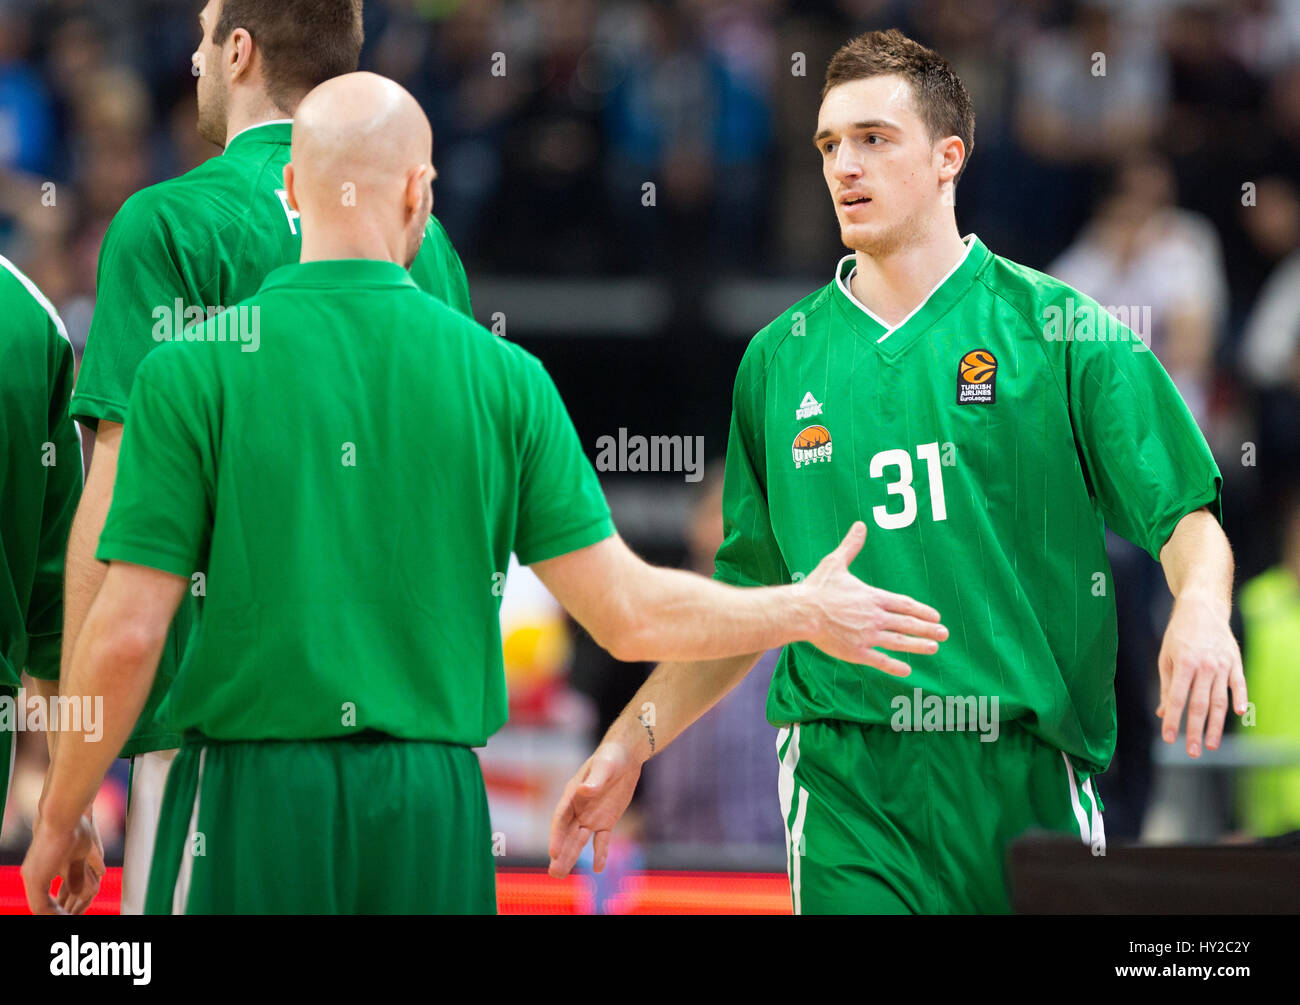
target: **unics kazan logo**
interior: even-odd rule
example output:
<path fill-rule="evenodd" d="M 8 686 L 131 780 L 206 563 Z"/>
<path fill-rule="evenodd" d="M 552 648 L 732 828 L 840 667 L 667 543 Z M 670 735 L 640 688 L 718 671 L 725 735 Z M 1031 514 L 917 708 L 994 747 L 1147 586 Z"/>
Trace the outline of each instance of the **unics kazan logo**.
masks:
<path fill-rule="evenodd" d="M 792 446 L 794 464 L 796 469 L 813 463 L 830 461 L 832 453 L 831 435 L 823 425 L 811 425 L 806 427 L 795 437 Z"/>
<path fill-rule="evenodd" d="M 997 366 L 995 357 L 987 349 L 977 349 L 965 353 L 959 363 L 957 400 L 959 404 L 982 403 L 995 403 L 995 381 Z"/>

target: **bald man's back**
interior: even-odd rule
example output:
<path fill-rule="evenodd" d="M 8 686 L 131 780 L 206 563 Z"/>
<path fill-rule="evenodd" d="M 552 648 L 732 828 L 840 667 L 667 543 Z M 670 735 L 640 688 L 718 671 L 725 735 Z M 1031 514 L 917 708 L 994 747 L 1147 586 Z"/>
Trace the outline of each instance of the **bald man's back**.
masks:
<path fill-rule="evenodd" d="M 537 360 L 419 290 L 405 270 L 390 261 L 335 260 L 286 266 L 273 272 L 256 295 L 156 352 L 140 367 L 121 450 L 117 487 L 97 557 L 187 576 L 203 571 L 207 589 L 201 618 L 168 700 L 172 719 L 188 739 L 177 756 L 150 883 L 148 910 L 251 913 L 491 912 L 494 886 L 485 795 L 473 750 L 506 721 L 507 703 L 498 614 L 502 582 L 513 550 L 526 565 L 585 547 L 615 532 L 600 487 L 553 385 Z M 178 807 L 208 806 L 209 854 L 179 870 L 189 824 Z M 291 792 L 277 786 L 277 841 L 251 840 L 239 828 L 268 818 L 265 779 L 295 779 Z M 364 866 L 348 849 L 382 849 L 386 860 L 409 863 L 401 883 L 385 881 L 390 869 Z"/>

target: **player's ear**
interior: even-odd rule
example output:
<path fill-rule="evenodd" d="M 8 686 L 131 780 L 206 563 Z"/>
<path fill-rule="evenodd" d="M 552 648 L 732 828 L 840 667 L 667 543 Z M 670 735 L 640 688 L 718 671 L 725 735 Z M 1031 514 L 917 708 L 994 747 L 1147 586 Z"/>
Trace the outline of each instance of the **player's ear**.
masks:
<path fill-rule="evenodd" d="M 417 218 L 422 228 L 432 208 L 431 185 L 433 170 L 429 164 L 422 164 L 417 168 L 408 172 L 405 196 L 405 206 L 409 223 Z"/>
<path fill-rule="evenodd" d="M 950 183 L 955 179 L 965 162 L 966 153 L 963 141 L 958 137 L 954 135 L 941 140 L 938 145 L 939 173 L 939 179 L 942 184 Z"/>
<path fill-rule="evenodd" d="M 295 179 L 295 175 L 292 161 L 284 165 L 283 172 L 283 178 L 286 198 L 290 208 L 296 212 L 301 211 L 296 198 L 294 185 Z"/>
<path fill-rule="evenodd" d="M 245 28 L 236 28 L 231 33 L 228 43 L 231 47 L 227 60 L 231 84 L 245 75 L 250 71 L 254 49 L 252 35 Z"/>

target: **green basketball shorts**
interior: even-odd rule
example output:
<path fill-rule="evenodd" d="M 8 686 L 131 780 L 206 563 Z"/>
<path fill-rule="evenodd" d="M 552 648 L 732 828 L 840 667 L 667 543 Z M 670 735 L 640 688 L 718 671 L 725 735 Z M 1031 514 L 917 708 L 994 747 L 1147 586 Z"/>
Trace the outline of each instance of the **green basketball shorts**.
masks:
<path fill-rule="evenodd" d="M 186 742 L 172 764 L 163 801 L 145 908 L 147 914 L 450 914 L 495 914 L 495 877 L 486 794 L 477 755 L 468 747 L 431 742 L 403 741 L 371 734 L 338 740 L 253 742 Z"/>
<path fill-rule="evenodd" d="M 780 802 L 786 825 L 788 866 L 794 913 L 926 914 L 1010 912 L 1005 859 L 1008 844 L 1026 831 L 1037 829 L 1075 834 L 1100 856 L 1106 851 L 1100 801 L 1091 774 L 1011 721 L 1001 723 L 997 740 L 982 742 L 977 732 L 900 732 L 886 726 L 823 719 L 780 729 L 777 741 Z"/>

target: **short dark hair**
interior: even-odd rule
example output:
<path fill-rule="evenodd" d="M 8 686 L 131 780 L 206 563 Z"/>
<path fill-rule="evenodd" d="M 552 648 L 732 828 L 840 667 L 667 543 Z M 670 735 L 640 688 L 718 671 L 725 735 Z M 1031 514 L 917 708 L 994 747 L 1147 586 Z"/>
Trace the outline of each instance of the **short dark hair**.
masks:
<path fill-rule="evenodd" d="M 213 30 L 213 42 L 220 47 L 237 27 L 246 29 L 263 53 L 267 92 L 277 106 L 288 111 L 308 92 L 324 81 L 357 70 L 364 37 L 362 21 L 362 0 L 224 0 L 218 21 Z"/>
<path fill-rule="evenodd" d="M 969 94 L 960 79 L 943 57 L 895 29 L 884 31 L 871 31 L 853 38 L 834 54 L 827 67 L 822 98 L 835 86 L 852 81 L 886 75 L 898 75 L 911 85 L 920 117 L 926 125 L 932 142 L 954 134 L 963 141 L 966 157 L 957 179 L 964 170 L 974 148 L 974 110 Z"/>

